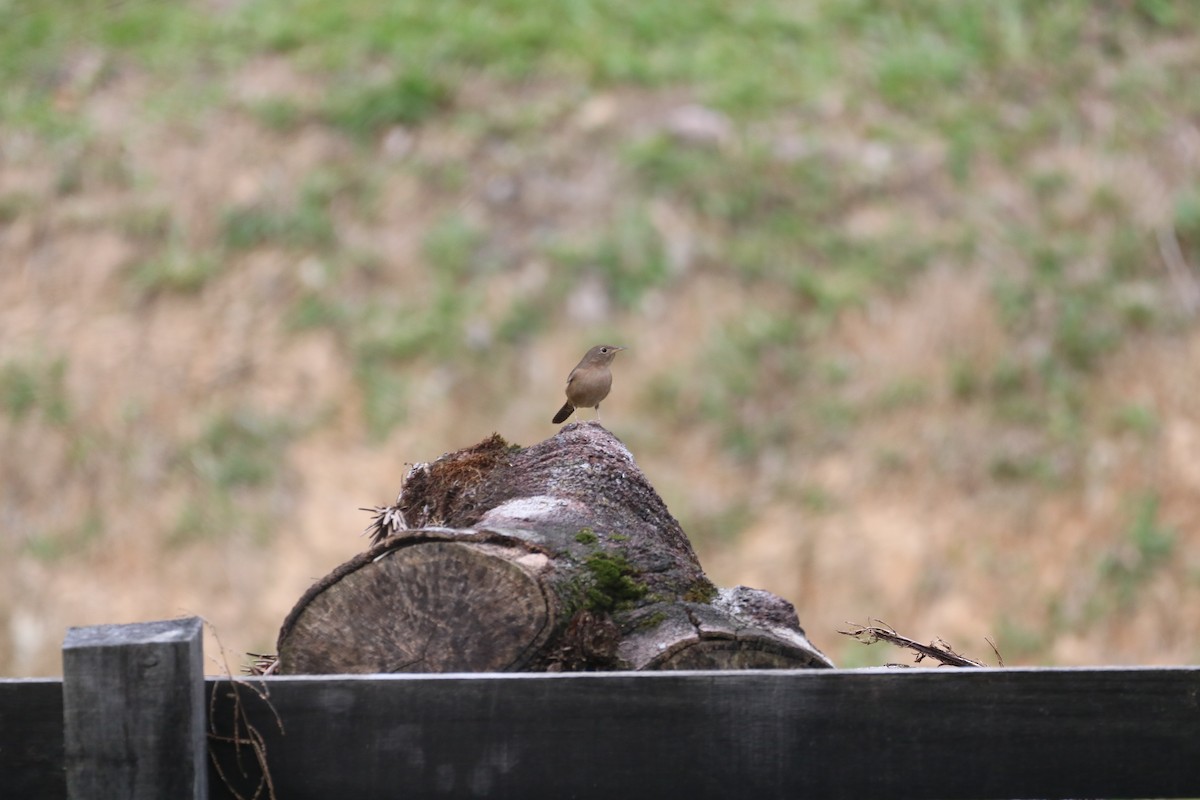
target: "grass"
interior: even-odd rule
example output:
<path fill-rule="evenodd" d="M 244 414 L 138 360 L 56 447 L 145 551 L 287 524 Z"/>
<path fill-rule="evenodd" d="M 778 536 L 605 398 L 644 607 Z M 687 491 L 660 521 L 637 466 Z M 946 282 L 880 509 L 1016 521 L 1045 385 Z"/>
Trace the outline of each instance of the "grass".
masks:
<path fill-rule="evenodd" d="M 423 253 L 431 270 L 445 281 L 462 282 L 485 268 L 481 258 L 481 250 L 486 241 L 486 232 L 456 212 L 439 219 L 423 238 Z"/>
<path fill-rule="evenodd" d="M 244 537 L 256 543 L 262 543 L 279 522 L 263 508 L 270 505 L 269 498 L 279 494 L 286 472 L 284 464 L 288 445 L 299 432 L 296 423 L 248 409 L 236 409 L 213 416 L 197 436 L 181 447 L 179 468 L 189 484 L 188 499 L 181 506 L 164 539 L 166 546 L 177 547 L 214 538 Z"/>
<path fill-rule="evenodd" d="M 863 144 L 888 148 L 897 164 L 912 145 L 931 140 L 946 144 L 944 167 L 957 189 L 968 190 L 984 155 L 1018 167 L 1048 137 L 1093 135 L 1064 100 L 1088 88 L 1098 51 L 1074 46 L 1095 25 L 1115 66 L 1118 97 L 1146 113 L 1123 114 L 1107 136 L 1113 142 L 1141 141 L 1156 131 L 1157 105 L 1179 94 L 1181 76 L 1140 72 L 1113 26 L 1134 37 L 1179 36 L 1200 28 L 1200 16 L 1185 2 L 1149 0 L 1118 9 L 1079 2 L 956 4 L 924 0 L 902 4 L 871 0 L 795 6 L 773 1 L 738 6 L 715 0 L 687 4 L 603 2 L 563 7 L 556 15 L 522 0 L 484 6 L 453 0 L 433 8 L 413 2 L 252 0 L 215 15 L 187 4 L 50 1 L 4 5 L 0 73 L 16 88 L 5 96 L 10 120 L 55 115 L 53 99 L 72 78 L 57 71 L 64 55 L 84 45 L 98 50 L 100 66 L 69 88 L 86 94 L 111 76 L 124 58 L 176 75 L 201 69 L 211 75 L 229 74 L 256 54 L 271 53 L 330 81 L 319 108 L 302 109 L 286 97 L 262 99 L 254 112 L 271 128 L 290 131 L 302 120 L 321 120 L 355 140 L 371 142 L 393 125 L 418 127 L 440 117 L 456 117 L 459 87 L 483 72 L 503 86 L 546 75 L 591 86 L 687 87 L 688 94 L 730 115 L 738 138 L 719 153 L 660 132 L 628 144 L 623 159 L 636 192 L 591 239 L 550 242 L 543 251 L 561 270 L 552 285 L 496 313 L 487 325 L 503 341 L 520 341 L 546 326 L 569 284 L 594 275 L 621 310 L 635 310 L 646 294 L 675 280 L 662 237 L 648 217 L 648 197 L 683 206 L 715 246 L 703 261 L 735 270 L 748 286 L 789 298 L 766 341 L 728 332 L 758 325 L 753 311 L 711 338 L 701 359 L 722 361 L 692 412 L 719 421 L 731 452 L 751 455 L 766 444 L 792 441 L 809 426 L 840 426 L 922 400 L 901 380 L 863 410 L 834 396 L 813 404 L 810 420 L 781 420 L 769 397 L 815 388 L 792 352 L 843 312 L 883 293 L 900 292 L 935 254 L 974 249 L 970 226 L 947 220 L 933 236 L 912 237 L 901 207 L 891 228 L 854 235 L 841 223 L 871 196 L 899 190 L 904 172 L 873 172 L 853 151 L 822 140 L 818 114 L 831 86 L 840 93 L 844 120 L 858 125 Z M 1028 169 L 1033 221 L 1010 221 L 1001 233 L 1026 268 L 1000 273 L 994 297 L 1018 354 L 994 364 L 960 364 L 951 371 L 952 393 L 961 402 L 987 404 L 999 425 L 1033 426 L 1046 432 L 1048 449 L 1081 436 L 1083 383 L 1129 336 L 1157 325 L 1161 312 L 1144 291 L 1154 243 L 1134 228 L 1118 192 L 1103 186 L 1085 218 L 1066 219 L 1058 207 L 1076 191 L 1074 176 L 1057 168 Z M 385 312 L 338 298 L 334 289 L 304 293 L 291 316 L 297 327 L 334 326 L 352 352 L 378 428 L 402 419 L 403 379 L 386 374 L 409 359 L 454 353 L 462 345 L 464 316 L 478 307 L 477 284 L 507 262 L 495 259 L 494 233 L 451 213 L 426 234 L 423 251 L 435 283 L 433 301 Z M 319 175 L 304 184 L 294 204 L 261 202 L 223 212 L 219 246 L 232 252 L 267 246 L 330 253 L 340 246 L 333 207 L 345 196 L 346 184 Z M 196 291 L 218 271 L 210 259 L 168 248 L 133 268 L 134 279 L 145 291 Z M 755 123 L 786 110 L 806 124 L 799 154 L 785 157 Z M 1200 195 L 1192 188 L 1175 196 L 1175 227 L 1186 251 L 1200 250 Z M 461 191 L 464 176 L 421 162 L 441 191 Z M 1111 256 L 1099 273 L 1081 268 L 1100 247 Z M 655 386 L 658 392 L 694 391 L 667 377 Z M 532 119 L 529 139 L 557 119 L 553 114 Z M 998 469 L 1007 478 L 1042 471 L 1009 464 Z"/>
<path fill-rule="evenodd" d="M 350 340 L 355 366 L 355 373 L 363 398 L 365 416 L 372 436 L 382 437 L 396 425 L 407 419 L 407 400 L 411 379 L 408 374 L 414 361 L 434 359 L 440 354 L 447 360 L 460 350 L 466 333 L 464 323 L 475 300 L 471 295 L 460 292 L 452 282 L 444 282 L 435 289 L 436 295 L 428 305 L 412 302 L 400 306 L 390 303 L 368 303 L 357 312 L 349 312 L 344 316 L 355 320 L 346 333 Z"/>
<path fill-rule="evenodd" d="M 320 126 L 347 145 L 280 194 L 216 210 L 217 236 L 185 248 L 167 209 L 147 207 L 109 216 L 142 256 L 125 274 L 140 292 L 197 295 L 248 250 L 275 250 L 298 265 L 286 320 L 293 330 L 328 329 L 351 364 L 368 429 L 379 438 L 417 412 L 431 374 L 499 393 L 511 376 L 503 351 L 576 323 L 563 308 L 579 286 L 600 285 L 611 330 L 650 324 L 676 288 L 715 278 L 739 296 L 644 386 L 638 402 L 661 423 L 661 436 L 707 427 L 749 481 L 770 464 L 811 466 L 808 458 L 852 445 L 949 395 L 962 417 L 978 420 L 984 488 L 1071 488 L 1097 436 L 1124 435 L 1152 443 L 1165 425 L 1156 406 L 1095 407 L 1094 383 L 1116 352 L 1178 326 L 1151 222 L 1121 171 L 1078 169 L 1073 154 L 1124 168 L 1134 153 L 1171 180 L 1169 219 L 1189 264 L 1200 258 L 1200 188 L 1158 162 L 1182 121 L 1200 114 L 1192 47 L 1200 29 L 1200 10 L 1186 0 L 955 3 L 887 0 L 592 3 L 466 2 L 263 0 L 221 4 L 143 0 L 0 0 L 0 127 L 45 141 L 57 172 L 41 193 L 18 188 L 0 197 L 0 224 L 43 232 L 97 190 L 135 195 L 144 165 L 94 127 L 93 94 L 145 91 L 138 122 L 170 138 L 193 135 L 181 110 L 250 114 L 270 136 Z M 985 356 L 930 352 L 945 361 L 944 386 L 901 375 L 873 376 L 839 346 L 840 322 L 887 311 L 931 265 L 985 271 L 1002 341 Z M 271 529 L 261 509 L 278 490 L 292 427 L 269 415 L 232 412 L 177 445 L 194 495 L 177 509 L 172 542 Z M 617 173 L 612 202 L 568 238 L 551 218 L 522 240 L 522 200 L 475 203 L 480 174 L 499 155 L 550 173 L 592 157 Z M 1181 545 L 1152 494 L 1134 502 L 1126 532 L 1096 569 L 1102 590 L 1128 604 Z M 23 356 L 0 365 L 0 411 L 17 424 L 39 417 L 64 426 L 75 412 L 64 388 L 67 361 Z M 543 145 L 563 142 L 582 104 L 606 96 L 655 111 L 576 139 L 570 157 Z M 682 103 L 700 103 L 727 116 L 732 136 L 717 143 L 688 141 L 667 130 L 656 113 Z M 281 61 L 318 91 L 239 100 L 245 65 Z M 866 448 L 882 469 L 896 476 L 929 467 L 922 442 L 888 442 Z M 854 501 L 782 479 L 763 505 L 787 498 L 814 513 L 834 512 Z M 419 219 L 381 219 L 392 178 L 416 181 L 426 213 Z M 368 241 L 373 231 L 399 225 L 421 245 L 412 265 Z M 747 509 L 736 501 L 695 522 L 695 536 L 717 536 L 743 526 Z M 385 164 L 375 150 L 394 125 L 412 129 L 412 149 Z M 687 223 L 691 256 L 678 264 L 670 227 L 655 224 L 659 207 Z M 1043 646 L 1020 619 L 1003 618 L 1001 634 L 1020 652 Z M 494 289 L 533 262 L 549 275 L 508 298 Z M 452 154 L 429 154 L 443 133 L 463 146 Z M 61 534 L 31 546 L 51 558 Z"/>
<path fill-rule="evenodd" d="M 14 360 L 0 365 L 0 407 L 15 422 L 21 422 L 37 412 L 50 424 L 62 426 L 70 421 L 72 412 L 65 386 L 66 360 L 62 357 L 53 359 L 40 358 L 28 361 Z"/>
<path fill-rule="evenodd" d="M 1141 404 L 1134 403 L 1123 406 L 1115 410 L 1111 418 L 1110 426 L 1113 431 L 1120 433 L 1130 433 L 1148 440 L 1153 438 L 1160 430 L 1160 421 L 1154 409 Z"/>
<path fill-rule="evenodd" d="M 0 5 L 0 80 L 8 89 L 0 98 L 0 120 L 9 126 L 31 129 L 53 139 L 75 134 L 82 124 L 73 112 L 77 100 L 117 74 L 126 62 L 139 63 L 156 73 L 165 86 L 189 82 L 197 91 L 211 84 L 212 72 L 234 63 L 245 54 L 244 41 L 233 35 L 224 16 L 203 13 L 197 5 L 186 3 L 163 3 L 141 0 L 114 3 L 103 0 L 10 0 Z M 193 108 L 198 92 L 183 91 Z M 95 60 L 79 58 L 86 53 Z"/>
<path fill-rule="evenodd" d="M 211 420 L 202 433 L 187 450 L 186 458 L 197 476 L 218 490 L 227 491 L 241 487 L 252 487 L 264 485 L 274 479 L 282 456 L 283 448 L 292 434 L 290 425 L 284 421 L 249 412 L 242 411 L 219 415 Z"/>
<path fill-rule="evenodd" d="M 187 294 L 199 291 L 222 272 L 222 262 L 212 255 L 192 253 L 179 244 L 172 244 L 152 257 L 131 265 L 131 279 L 140 290 L 148 294 L 163 292 Z"/>
<path fill-rule="evenodd" d="M 634 7 L 614 2 L 560 7 L 552 14 L 538 4 L 514 0 L 484 6 L 455 0 L 432 7 L 414 2 L 382 3 L 354 0 L 335 6 L 307 0 L 298 3 L 258 2 L 246 4 L 239 14 L 238 26 L 256 38 L 258 45 L 324 69 L 352 73 L 365 63 L 384 62 L 453 79 L 469 70 L 485 70 L 510 81 L 545 72 L 598 84 L 634 83 L 653 87 L 677 83 L 707 84 L 713 101 L 750 106 L 797 93 L 796 83 L 773 80 L 779 71 L 806 76 L 805 87 L 832 69 L 831 47 L 816 36 L 807 36 L 808 26 L 788 6 L 763 3 L 744 11 L 717 0 L 705 0 L 680 8 L 659 0 Z M 742 60 L 759 68 L 730 70 L 728 65 Z M 427 97 L 424 87 L 415 95 Z"/>
<path fill-rule="evenodd" d="M 1015 666 L 1024 663 L 1046 664 L 1046 657 L 1053 643 L 1052 632 L 1041 628 L 1028 627 L 1023 621 L 1002 613 L 995 627 L 997 648 L 1008 666 Z"/>
<path fill-rule="evenodd" d="M 434 114 L 447 108 L 452 100 L 451 91 L 435 72 L 419 69 L 412 69 L 401 73 L 380 84 L 353 88 L 333 95 L 324 110 L 324 117 L 333 125 L 360 140 L 370 139 L 397 125 L 415 127 Z"/>
<path fill-rule="evenodd" d="M 284 135 L 294 132 L 309 115 L 299 104 L 289 98 L 271 97 L 249 105 L 249 111 L 263 126 L 276 133 Z"/>
<path fill-rule="evenodd" d="M 822 89 L 840 76 L 892 104 L 905 108 L 934 96 L 954 97 L 997 74 L 1014 91 L 1023 87 L 1020 74 L 1077 43 L 1091 13 L 1089 4 L 1074 2 L 1047 8 L 1020 2 L 972 5 L 962 9 L 944 2 L 827 2 L 801 8 L 780 1 L 735 5 L 719 0 L 700 0 L 683 7 L 657 0 L 632 7 L 614 0 L 547 10 L 539 4 L 516 0 L 484 5 L 454 0 L 433 7 L 413 1 L 350 0 L 334 5 L 312 0 L 254 0 L 223 13 L 206 13 L 201 5 L 132 1 L 113 5 L 99 0 L 51 0 L 41 3 L 11 2 L 2 7 L 0 77 L 24 90 L 9 101 L 9 111 L 32 111 L 53 89 L 62 54 L 82 43 L 137 60 L 173 76 L 203 67 L 208 73 L 234 68 L 252 54 L 270 51 L 325 74 L 357 76 L 380 63 L 394 65 L 396 73 L 377 82 L 345 81 L 347 88 L 330 97 L 329 120 L 358 136 L 391 124 L 416 124 L 443 106 L 459 81 L 472 71 L 486 71 L 508 81 L 545 73 L 598 85 L 691 86 L 703 101 L 740 115 L 759 116 L 781 106 L 812 103 Z M 1135 13 L 1130 21 L 1147 28 L 1170 16 L 1174 27 L 1193 25 L 1195 14 L 1175 4 L 1173 13 Z M 946 101 L 929 109 L 952 122 L 976 111 Z M 1096 11 L 1118 19 L 1118 11 Z"/>
<path fill-rule="evenodd" d="M 691 85 L 707 103 L 751 115 L 789 104 L 811 102 L 820 90 L 840 76 L 898 106 L 908 107 L 935 97 L 954 97 L 993 78 L 1009 91 L 1029 90 L 1023 76 L 1078 42 L 1091 17 L 1143 28 L 1194 29 L 1197 15 L 1185 2 L 1137 3 L 1132 13 L 1070 1 L 1046 7 L 1030 2 L 1006 2 L 966 6 L 932 0 L 899 4 L 874 0 L 820 3 L 801 8 L 780 1 L 735 5 L 719 0 L 700 0 L 684 7 L 658 0 L 631 6 L 613 0 L 548 10 L 536 3 L 514 0 L 485 5 L 453 0 L 432 7 L 413 1 L 350 0 L 334 5 L 312 0 L 253 0 L 224 13 L 206 13 L 201 5 L 132 1 L 113 5 L 99 0 L 12 1 L 3 6 L 0 77 L 27 84 L 36 93 L 39 76 L 51 76 L 63 53 L 81 42 L 137 58 L 160 69 L 198 63 L 214 68 L 240 63 L 249 53 L 274 52 L 316 69 L 361 75 L 365 65 L 397 64 L 396 77 L 345 94 L 362 98 L 340 114 L 356 132 L 375 127 L 376 120 L 417 121 L 442 100 L 444 89 L 470 70 L 486 70 L 506 79 L 523 79 L 542 72 L 600 84 Z M 931 109 L 957 119 L 954 104 L 946 101 Z M 1061 71 L 1065 82 L 1076 78 L 1070 67 Z"/>
<path fill-rule="evenodd" d="M 950 226 L 943 242 L 915 241 L 902 223 L 871 237 L 849 235 L 839 223 L 867 194 L 888 188 L 850 159 L 829 155 L 818 135 L 808 156 L 780 161 L 766 140 L 745 135 L 747 124 L 791 105 L 808 114 L 824 87 L 838 81 L 854 96 L 878 97 L 884 112 L 868 116 L 852 102 L 846 113 L 864 117 L 871 138 L 903 147 L 914 139 L 910 109 L 921 107 L 919 128 L 950 143 L 946 164 L 957 183 L 965 187 L 981 151 L 1017 162 L 1034 140 L 995 111 L 1013 103 L 1025 108 L 1039 136 L 1076 123 L 1060 107 L 1092 66 L 1090 53 L 1081 53 L 1047 74 L 1045 58 L 1071 51 L 1096 13 L 1144 33 L 1194 29 L 1197 16 L 1181 3 L 1138 3 L 1127 15 L 1074 2 L 1048 6 L 1019 2 L 958 6 L 929 0 L 900 5 L 883 2 L 820 3 L 801 11 L 787 4 L 763 2 L 744 7 L 708 0 L 683 8 L 656 1 L 630 8 L 615 1 L 564 8 L 558 16 L 519 0 L 488 6 L 449 1 L 433 9 L 411 2 L 288 3 L 256 0 L 225 14 L 202 15 L 192 7 L 133 2 L 111 7 L 89 2 L 66 27 L 50 24 L 65 16 L 62 2 L 18 7 L 5 68 L 12 77 L 48 71 L 47 52 L 60 53 L 83 40 L 157 66 L 233 68 L 254 53 L 273 52 L 307 69 L 329 71 L 336 77 L 317 116 L 355 139 L 371 140 L 392 125 L 418 126 L 438 115 L 452 115 L 459 83 L 482 71 L 506 82 L 548 73 L 594 85 L 687 86 L 701 100 L 732 114 L 742 140 L 720 157 L 660 134 L 631 145 L 625 159 L 642 192 L 686 205 L 720 245 L 709 257 L 736 270 L 750 284 L 764 284 L 794 297 L 794 312 L 830 318 L 882 292 L 901 290 L 935 252 L 966 236 Z M 1111 275 L 1080 281 L 1071 268 L 1092 243 L 1059 235 L 1062 227 L 1049 214 L 1037 229 L 1009 231 L 1030 264 L 1029 277 L 1011 277 L 996 297 L 1014 336 L 1048 340 L 1049 355 L 1015 365 L 1046 411 L 1037 424 L 1067 435 L 1079 427 L 1075 385 L 1132 331 L 1154 323 L 1154 306 L 1133 296 Z M 672 280 L 662 241 L 639 202 L 631 202 L 592 240 L 550 246 L 550 258 L 576 276 L 599 275 L 620 309 L 633 309 L 647 292 Z M 227 209 L 222 218 L 221 245 L 235 251 L 268 245 L 326 251 L 339 244 L 330 208 L 336 193 L 310 183 L 292 208 L 263 203 Z M 456 325 L 465 306 L 440 296 L 433 314 L 400 313 L 391 330 L 353 334 L 366 374 L 380 360 L 401 361 Z M 467 280 L 477 275 L 485 234 L 451 216 L 427 235 L 425 252 L 432 266 Z M 204 283 L 211 270 L 170 252 L 139 267 L 142 284 L 186 291 Z M 491 325 L 509 342 L 537 331 L 562 294 L 556 289 L 513 308 Z M 1051 170 L 1032 175 L 1034 199 L 1047 209 L 1070 187 L 1071 177 Z M 1200 205 L 1185 191 L 1176 202 L 1176 228 L 1188 243 L 1200 228 Z M 1171 81 L 1130 75 L 1129 101 L 1147 103 L 1173 89 Z M 283 99 L 260 104 L 260 115 L 273 127 L 289 129 L 303 112 Z M 723 419 L 742 417 L 730 392 L 704 391 L 706 414 Z M 1123 234 L 1112 270 L 1146 259 L 1148 244 Z M 308 323 L 339 318 L 334 304 L 309 295 L 301 315 Z M 776 435 L 748 436 L 735 421 L 727 438 L 734 450 L 753 450 Z M 980 398 L 978 378 L 960 372 L 955 393 L 962 400 Z M 995 407 L 1001 419 L 1015 411 L 1003 390 Z M 1052 313 L 1030 316 L 1049 294 Z M 152 28 L 162 32 L 152 44 L 141 39 Z M 368 75 L 367 80 L 335 80 L 340 74 Z"/>
<path fill-rule="evenodd" d="M 97 510 L 88 510 L 78 525 L 64 530 L 32 533 L 24 542 L 24 551 L 38 560 L 51 563 L 72 557 L 77 557 L 105 535 L 104 519 Z"/>
<path fill-rule="evenodd" d="M 222 216 L 221 233 L 223 245 L 231 250 L 246 250 L 270 244 L 291 248 L 321 248 L 332 243 L 334 236 L 333 226 L 323 208 L 311 205 L 302 206 L 294 210 L 284 210 L 261 204 L 230 207 Z"/>
<path fill-rule="evenodd" d="M 806 336 L 803 320 L 796 314 L 760 309 L 715 327 L 690 362 L 681 363 L 671 372 L 654 380 L 643 397 L 643 403 L 674 408 L 674 424 L 688 426 L 702 420 L 717 428 L 727 452 L 738 458 L 749 458 L 766 448 L 787 448 L 806 430 L 813 417 L 794 414 L 795 405 L 784 387 L 800 392 L 809 384 L 808 361 L 803 347 Z"/>
<path fill-rule="evenodd" d="M 362 394 L 363 411 L 368 431 L 373 438 L 381 439 L 396 426 L 404 422 L 408 417 L 409 382 L 401 370 L 392 365 L 367 360 L 360 362 L 355 374 Z"/>
<path fill-rule="evenodd" d="M 1118 610 L 1128 610 L 1136 604 L 1139 589 L 1160 569 L 1169 563 L 1176 549 L 1177 532 L 1158 521 L 1159 499 L 1155 494 L 1147 494 L 1132 500 L 1127 527 L 1122 540 L 1100 560 L 1099 568 L 1102 582 L 1113 594 Z"/>
<path fill-rule="evenodd" d="M 250 249 L 270 244 L 286 248 L 322 250 L 334 246 L 337 240 L 336 229 L 329 211 L 335 191 L 322 182 L 310 180 L 301 190 L 297 203 L 291 208 L 283 208 L 267 203 L 256 203 L 228 208 L 221 217 L 221 242 L 224 247 L 233 251 Z"/>
<path fill-rule="evenodd" d="M 671 276 L 662 239 L 652 223 L 645 207 L 624 205 L 617 209 L 602 230 L 590 240 L 553 243 L 547 249 L 547 254 L 554 263 L 576 279 L 590 277 L 598 279 L 617 306 L 623 309 L 635 308 L 648 291 L 665 285 Z"/>
<path fill-rule="evenodd" d="M 354 338 L 353 349 L 359 365 L 374 365 L 382 363 L 400 364 L 420 358 L 447 357 L 459 351 L 463 340 L 463 324 L 468 311 L 475 301 L 473 297 L 457 290 L 456 286 L 448 282 L 433 289 L 435 293 L 428 305 L 413 301 L 401 304 L 389 302 L 365 304 L 360 310 L 353 329 Z"/>

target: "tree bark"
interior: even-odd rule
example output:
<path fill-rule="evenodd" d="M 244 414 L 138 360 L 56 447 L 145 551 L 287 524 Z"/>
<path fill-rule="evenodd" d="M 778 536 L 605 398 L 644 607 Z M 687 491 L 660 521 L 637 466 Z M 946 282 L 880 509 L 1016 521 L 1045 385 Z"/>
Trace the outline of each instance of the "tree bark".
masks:
<path fill-rule="evenodd" d="M 279 636 L 277 672 L 284 674 L 404 672 L 713 669 L 832 667 L 832 663 L 808 641 L 789 602 L 764 591 L 749 588 L 717 589 L 704 575 L 690 542 L 622 443 L 597 423 L 571 423 L 547 440 L 527 448 L 512 447 L 497 435 L 469 448 L 411 468 L 395 505 L 375 510 L 373 546 L 311 587 L 284 622 Z"/>

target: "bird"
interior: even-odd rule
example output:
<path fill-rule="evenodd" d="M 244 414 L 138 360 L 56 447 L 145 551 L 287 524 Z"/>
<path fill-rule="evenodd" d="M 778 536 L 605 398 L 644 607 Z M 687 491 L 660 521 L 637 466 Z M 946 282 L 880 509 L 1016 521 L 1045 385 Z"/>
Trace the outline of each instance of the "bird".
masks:
<path fill-rule="evenodd" d="M 621 346 L 605 345 L 596 345 L 589 350 L 571 372 L 567 380 L 565 391 L 567 400 L 551 421 L 555 424 L 563 423 L 577 408 L 595 407 L 596 411 L 596 419 L 599 420 L 599 410 L 600 404 L 610 392 L 612 381 L 610 366 L 618 352 L 627 348 Z"/>

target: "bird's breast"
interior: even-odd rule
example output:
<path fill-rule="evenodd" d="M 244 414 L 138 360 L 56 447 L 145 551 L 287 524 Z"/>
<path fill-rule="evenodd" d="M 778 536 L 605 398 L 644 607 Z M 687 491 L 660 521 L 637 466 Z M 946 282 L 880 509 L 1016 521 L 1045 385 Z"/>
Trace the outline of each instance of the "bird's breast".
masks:
<path fill-rule="evenodd" d="M 607 395 L 611 387 L 612 379 L 611 372 L 607 369 L 599 370 L 577 370 L 572 376 L 567 387 L 567 398 L 575 407 L 596 407 Z"/>

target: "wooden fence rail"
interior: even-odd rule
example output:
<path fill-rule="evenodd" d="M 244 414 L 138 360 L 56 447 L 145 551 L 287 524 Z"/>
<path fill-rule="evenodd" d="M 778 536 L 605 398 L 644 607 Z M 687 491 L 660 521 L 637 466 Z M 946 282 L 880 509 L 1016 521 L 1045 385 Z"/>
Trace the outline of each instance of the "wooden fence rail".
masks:
<path fill-rule="evenodd" d="M 1200 668 L 1147 668 L 786 671 L 274 677 L 238 682 L 198 675 L 199 621 L 178 621 L 72 630 L 64 647 L 64 680 L 0 680 L 0 797 L 151 798 L 250 796 L 261 779 L 254 747 L 264 757 L 277 798 L 511 797 L 680 797 L 959 798 L 1200 797 Z"/>

